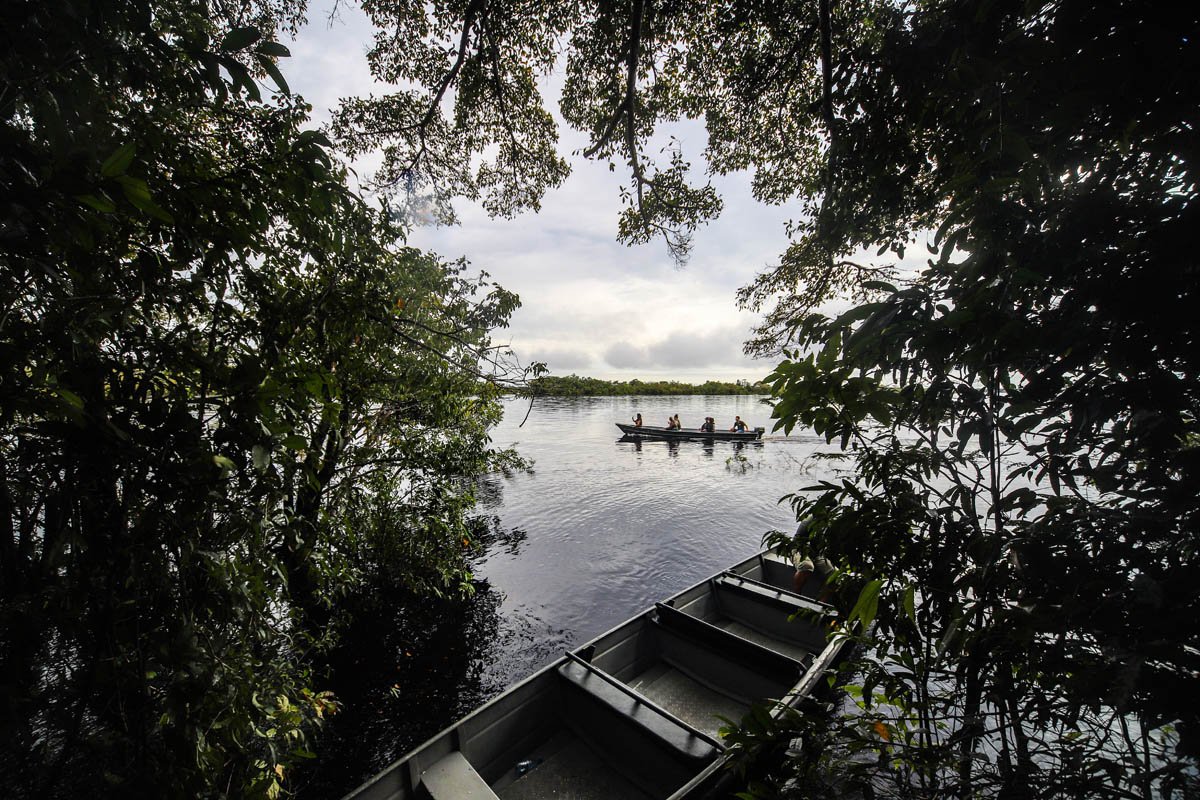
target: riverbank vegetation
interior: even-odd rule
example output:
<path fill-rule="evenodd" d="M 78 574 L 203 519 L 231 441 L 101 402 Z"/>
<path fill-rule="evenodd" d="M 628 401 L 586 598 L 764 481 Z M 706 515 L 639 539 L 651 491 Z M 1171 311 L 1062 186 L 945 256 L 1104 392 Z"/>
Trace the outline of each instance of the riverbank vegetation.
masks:
<path fill-rule="evenodd" d="M 1189 701 L 1200 648 L 1200 449 L 1199 277 L 1191 238 L 1197 223 L 1198 14 L 1192 5 L 1012 1 L 676 3 L 632 2 L 594 6 L 555 1 L 500 16 L 487 3 L 435 3 L 429 13 L 374 5 L 377 77 L 415 81 L 414 88 L 345 105 L 333 129 L 350 150 L 362 149 L 383 120 L 392 132 L 381 177 L 402 186 L 413 168 L 451 194 L 480 198 L 497 214 L 536 204 L 566 173 L 534 76 L 554 70 L 566 46 L 561 117 L 590 138 L 581 154 L 626 171 L 619 236 L 630 244 L 661 240 L 677 261 L 687 260 L 695 228 L 721 211 L 721 199 L 663 127 L 683 116 L 704 120 L 706 174 L 750 170 L 757 199 L 801 204 L 779 262 L 740 292 L 741 303 L 766 317 L 749 348 L 782 361 L 770 379 L 782 427 L 805 426 L 842 445 L 858 466 L 852 480 L 797 487 L 795 513 L 811 520 L 801 535 L 771 541 L 831 558 L 849 615 L 842 633 L 863 639 L 849 682 L 851 712 L 789 716 L 779 725 L 751 717 L 732 739 L 752 780 L 741 796 L 1042 797 L 1195 797 L 1200 709 Z M 471 154 L 496 158 L 477 180 L 458 166 Z M 452 113 L 436 106 L 450 85 L 457 92 Z M 822 309 L 841 298 L 850 310 L 829 317 Z"/>
<path fill-rule="evenodd" d="M 769 393 L 770 389 L 767 385 L 745 381 L 727 382 L 709 380 L 701 384 L 690 384 L 674 381 L 643 381 L 636 379 L 628 381 L 611 381 L 587 377 L 581 377 L 573 374 L 568 376 L 541 376 L 529 381 L 529 391 L 536 396 L 632 396 L 637 395 L 660 396 L 683 395 L 761 395 Z"/>
<path fill-rule="evenodd" d="M 339 708 L 313 663 L 336 638 L 346 600 L 382 583 L 417 597 L 469 590 L 471 475 L 517 462 L 487 446 L 507 372 L 488 332 L 506 322 L 518 299 L 454 264 L 407 247 L 397 215 L 354 194 L 325 137 L 308 125 L 308 106 L 289 92 L 279 65 L 289 52 L 276 39 L 296 30 L 301 4 L 55 0 L 10 7 L 0 97 L 0 354 L 0 753 L 7 797 L 277 797 L 295 764 L 312 757 L 312 732 Z"/>

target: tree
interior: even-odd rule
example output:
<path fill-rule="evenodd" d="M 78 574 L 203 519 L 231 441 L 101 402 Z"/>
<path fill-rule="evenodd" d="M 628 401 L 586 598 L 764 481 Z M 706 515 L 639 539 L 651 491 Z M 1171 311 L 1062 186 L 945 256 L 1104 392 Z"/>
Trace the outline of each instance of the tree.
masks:
<path fill-rule="evenodd" d="M 858 482 L 826 487 L 796 506 L 815 520 L 807 546 L 838 556 L 861 580 L 882 580 L 875 641 L 881 645 L 862 690 L 870 708 L 872 685 L 884 685 L 912 739 L 874 742 L 888 752 L 920 744 L 911 763 L 923 791 L 951 794 L 1024 791 L 1042 796 L 1124 791 L 1141 797 L 1177 791 L 1196 753 L 1194 709 L 1181 708 L 1177 700 L 1194 667 L 1195 601 L 1197 506 L 1182 488 L 1194 478 L 1197 373 L 1188 305 L 1200 289 L 1180 244 L 1195 212 L 1183 110 L 1196 95 L 1171 75 L 1196 58 L 1176 32 L 1194 27 L 1194 20 L 1148 20 L 1131 7 L 1095 19 L 1058 6 L 999 5 L 984 11 L 949 2 L 899 16 L 884 43 L 851 54 L 857 79 L 842 103 L 864 113 L 837 121 L 838 171 L 825 204 L 827 228 L 813 233 L 825 250 L 893 245 L 884 235 L 858 240 L 860 210 L 875 200 L 875 230 L 904 226 L 910 209 L 928 209 L 916 222 L 934 233 L 929 266 L 899 288 L 877 283 L 878 298 L 832 320 L 810 315 L 794 330 L 813 355 L 783 362 L 774 377 L 784 425 L 803 423 L 857 448 Z M 923 152 L 904 161 L 878 141 L 881 127 L 896 123 Z M 893 204 L 866 182 L 887 174 L 908 176 L 907 203 Z M 1149 92 L 1127 72 L 1154 51 L 1164 78 Z M 904 611 L 913 591 L 921 600 L 916 615 Z"/>
<path fill-rule="evenodd" d="M 5 366 L 0 388 L 0 752 L 9 768 L 7 789 L 19 796 L 140 795 L 167 796 L 278 795 L 290 765 L 307 756 L 308 735 L 336 706 L 311 672 L 312 654 L 337 633 L 334 601 L 382 572 L 422 592 L 453 592 L 465 581 L 470 474 L 512 457 L 488 450 L 486 428 L 497 417 L 496 386 L 511 375 L 487 332 L 507 320 L 517 298 L 435 257 L 406 248 L 389 208 L 371 208 L 351 192 L 323 134 L 304 128 L 309 108 L 290 92 L 276 62 L 289 54 L 275 35 L 293 33 L 304 7 L 294 3 L 192 4 L 59 0 L 11 7 L 0 97 L 0 232 L 0 346 Z"/>
<path fill-rule="evenodd" d="M 1179 702 L 1196 667 L 1197 504 L 1197 273 L 1187 239 L 1196 222 L 1196 10 L 1139 3 L 1092 5 L 1069 2 L 660 3 L 635 0 L 566 9 L 445 1 L 375 19 L 404 35 L 378 37 L 371 61 L 382 77 L 411 79 L 418 88 L 386 101 L 354 101 L 333 128 L 349 144 L 365 133 L 385 133 L 406 156 L 388 162 L 384 182 L 403 183 L 450 169 L 424 150 L 427 140 L 465 144 L 458 166 L 543 113 L 540 97 L 528 90 L 506 116 L 479 124 L 478 107 L 499 108 L 504 84 L 462 81 L 461 75 L 551 68 L 550 41 L 567 42 L 561 116 L 592 136 L 584 156 L 625 161 L 630 177 L 620 235 L 629 242 L 664 234 L 674 255 L 684 257 L 690 230 L 721 208 L 710 187 L 689 187 L 683 155 L 673 151 L 659 169 L 644 157 L 656 129 L 680 116 L 703 118 L 710 136 L 703 155 L 712 172 L 754 169 L 754 195 L 767 203 L 799 198 L 805 210 L 778 265 L 741 291 L 742 304 L 767 314 L 751 349 L 786 356 L 773 377 L 781 426 L 810 425 L 854 454 L 858 476 L 799 496 L 796 513 L 813 521 L 795 548 L 817 548 L 839 563 L 855 626 L 872 625 L 871 648 L 860 664 L 863 708 L 855 718 L 808 734 L 813 749 L 791 763 L 794 769 L 846 767 L 854 781 L 899 794 L 1169 794 L 1194 784 L 1196 708 Z M 511 198 L 531 207 L 560 174 L 542 165 Z M 893 266 L 925 239 L 932 258 L 906 275 Z M 832 319 L 818 313 L 825 301 L 849 294 L 854 307 Z M 472 196 L 481 188 L 462 170 L 446 190 Z M 516 176 L 518 161 L 501 150 L 491 170 Z M 456 128 L 439 122 L 451 99 Z"/>

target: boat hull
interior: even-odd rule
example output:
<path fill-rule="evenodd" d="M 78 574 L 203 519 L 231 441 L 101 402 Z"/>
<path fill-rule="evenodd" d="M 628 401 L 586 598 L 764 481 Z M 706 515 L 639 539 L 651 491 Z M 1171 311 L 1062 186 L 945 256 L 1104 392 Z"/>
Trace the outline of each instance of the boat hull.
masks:
<path fill-rule="evenodd" d="M 741 432 L 719 430 L 711 432 L 707 432 L 691 429 L 671 429 L 653 426 L 644 426 L 639 427 L 628 424 L 616 423 L 617 427 L 628 437 L 667 440 L 683 441 L 688 440 L 749 442 L 760 441 L 764 432 L 764 428 L 757 428 L 751 431 Z"/>
<path fill-rule="evenodd" d="M 825 643 L 833 608 L 789 592 L 793 567 L 786 559 L 764 551 L 678 594 L 605 633 L 535 673 L 414 750 L 347 796 L 347 800 L 408 800 L 412 798 L 498 798 L 502 800 L 537 800 L 558 795 L 586 775 L 586 797 L 656 800 L 690 800 L 701 795 L 718 777 L 725 755 L 717 715 L 739 720 L 753 703 L 773 704 L 775 715 L 796 707 L 816 690 L 828 668 L 840 658 L 841 642 Z"/>

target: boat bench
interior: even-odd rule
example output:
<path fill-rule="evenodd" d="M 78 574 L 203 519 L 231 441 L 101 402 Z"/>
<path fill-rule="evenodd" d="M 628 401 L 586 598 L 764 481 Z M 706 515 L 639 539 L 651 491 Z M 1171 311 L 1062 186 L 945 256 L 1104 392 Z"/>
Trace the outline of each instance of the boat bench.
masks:
<path fill-rule="evenodd" d="M 693 675 L 702 682 L 712 686 L 737 687 L 734 693 L 751 702 L 782 694 L 799 681 L 811 659 L 800 661 L 729 632 L 668 605 L 657 603 L 654 622 L 666 635 L 659 639 L 663 658 L 684 672 Z"/>
<path fill-rule="evenodd" d="M 420 783 L 423 793 L 428 800 L 500 800 L 497 796 L 462 754 L 458 751 L 453 751 L 436 762 L 421 774 Z"/>
<path fill-rule="evenodd" d="M 733 574 L 725 574 L 713 579 L 714 598 L 722 614 L 784 641 L 791 641 L 818 653 L 825 645 L 827 628 L 823 623 L 837 616 L 837 612 L 831 607 L 777 588 L 765 586 Z M 761 611 L 764 607 L 775 608 L 778 614 L 764 616 Z M 796 619 L 788 621 L 794 614 Z"/>
<path fill-rule="evenodd" d="M 827 617 L 838 617 L 838 611 L 832 606 L 787 589 L 782 588 L 730 571 L 726 571 L 712 579 L 717 586 L 730 586 L 793 610 L 803 610 Z"/>
<path fill-rule="evenodd" d="M 639 777 L 638 784 L 658 784 L 664 797 L 716 759 L 721 750 L 648 705 L 645 699 L 632 690 L 628 695 L 579 663 L 567 662 L 556 670 L 563 682 L 565 718 L 571 728 L 605 756 L 607 761 Z M 588 735 L 607 730 L 608 735 Z"/>

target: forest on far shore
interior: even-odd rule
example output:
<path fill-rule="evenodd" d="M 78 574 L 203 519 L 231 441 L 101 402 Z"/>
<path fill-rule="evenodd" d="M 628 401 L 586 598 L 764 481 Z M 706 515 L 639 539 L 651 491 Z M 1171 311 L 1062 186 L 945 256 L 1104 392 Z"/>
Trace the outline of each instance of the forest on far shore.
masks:
<path fill-rule="evenodd" d="M 639 395 L 662 396 L 687 395 L 764 395 L 770 393 L 770 388 L 762 383 L 743 380 L 728 382 L 710 380 L 700 384 L 691 384 L 675 381 L 642 381 L 638 379 L 627 381 L 611 381 L 571 374 L 567 376 L 543 376 L 530 381 L 531 391 L 538 396 L 626 396 Z"/>

